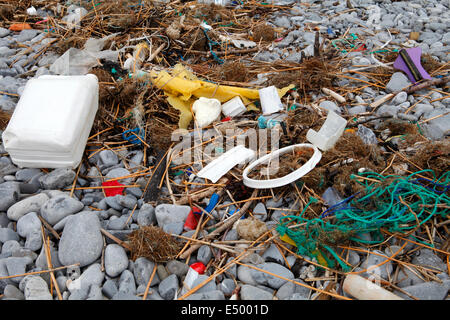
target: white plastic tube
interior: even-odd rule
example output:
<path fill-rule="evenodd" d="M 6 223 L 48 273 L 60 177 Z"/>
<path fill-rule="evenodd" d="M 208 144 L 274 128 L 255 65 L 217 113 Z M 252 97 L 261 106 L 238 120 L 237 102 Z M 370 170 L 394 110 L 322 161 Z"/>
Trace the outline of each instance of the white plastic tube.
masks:
<path fill-rule="evenodd" d="M 360 276 L 355 274 L 349 274 L 344 281 L 343 286 L 343 290 L 347 293 L 359 300 L 405 300 L 400 297 L 383 288 Z"/>
<path fill-rule="evenodd" d="M 322 155 L 318 148 L 311 144 L 296 144 L 275 151 L 260 158 L 253 162 L 244 170 L 243 175 L 243 181 L 246 186 L 257 189 L 269 188 L 273 188 L 283 186 L 295 181 L 302 177 L 312 170 L 317 164 L 320 160 Z M 271 160 L 276 158 L 295 149 L 296 148 L 312 148 L 314 151 L 313 156 L 302 166 L 300 168 L 289 174 L 279 178 L 263 180 L 258 180 L 249 178 L 248 175 L 251 170 L 260 164 L 267 163 Z"/>

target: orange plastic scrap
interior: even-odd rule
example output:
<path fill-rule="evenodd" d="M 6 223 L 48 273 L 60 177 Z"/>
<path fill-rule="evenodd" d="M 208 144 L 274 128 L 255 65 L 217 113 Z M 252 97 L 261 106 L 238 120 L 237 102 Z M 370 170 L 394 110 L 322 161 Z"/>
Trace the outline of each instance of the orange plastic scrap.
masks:
<path fill-rule="evenodd" d="M 19 31 L 32 29 L 32 27 L 27 23 L 18 23 L 16 24 L 12 24 L 9 28 L 9 30 L 14 31 Z"/>

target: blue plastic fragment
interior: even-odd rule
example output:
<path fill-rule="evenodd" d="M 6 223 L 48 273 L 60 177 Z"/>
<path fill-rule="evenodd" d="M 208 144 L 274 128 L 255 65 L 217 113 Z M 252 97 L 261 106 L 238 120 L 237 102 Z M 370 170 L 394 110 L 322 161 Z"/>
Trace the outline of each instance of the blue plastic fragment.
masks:
<path fill-rule="evenodd" d="M 138 145 L 142 144 L 142 141 L 135 136 L 137 135 L 143 139 L 144 139 L 144 133 L 143 129 L 137 128 L 134 129 L 132 129 L 124 131 L 122 134 L 123 139 L 131 143 Z M 128 136 L 126 135 L 129 134 Z"/>

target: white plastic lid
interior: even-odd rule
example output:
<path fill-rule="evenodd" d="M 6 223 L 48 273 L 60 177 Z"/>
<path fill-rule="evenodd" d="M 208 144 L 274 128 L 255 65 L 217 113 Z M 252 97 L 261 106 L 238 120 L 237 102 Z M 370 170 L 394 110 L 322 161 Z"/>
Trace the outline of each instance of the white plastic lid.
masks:
<path fill-rule="evenodd" d="M 248 187 L 258 189 L 273 188 L 283 186 L 293 182 L 305 175 L 313 169 L 321 159 L 322 155 L 318 148 L 311 144 L 296 144 L 277 150 L 262 157 L 253 162 L 247 167 L 245 169 L 243 173 L 243 183 Z M 314 151 L 313 156 L 302 166 L 293 172 L 289 174 L 279 178 L 263 180 L 258 180 L 249 178 L 248 175 L 251 170 L 260 164 L 265 163 L 270 160 L 281 155 L 291 151 L 296 148 L 312 148 Z"/>

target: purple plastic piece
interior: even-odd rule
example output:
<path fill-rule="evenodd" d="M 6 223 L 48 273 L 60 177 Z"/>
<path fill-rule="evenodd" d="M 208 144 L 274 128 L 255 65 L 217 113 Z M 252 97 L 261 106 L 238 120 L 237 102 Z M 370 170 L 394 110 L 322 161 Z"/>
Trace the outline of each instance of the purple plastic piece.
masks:
<path fill-rule="evenodd" d="M 423 79 L 432 79 L 430 75 L 424 69 L 421 64 L 421 56 L 422 50 L 419 46 L 414 48 L 406 49 L 406 51 L 416 67 Z M 417 82 L 401 56 L 399 55 L 393 64 L 394 68 L 402 71 L 405 72 L 412 83 L 416 83 Z"/>

